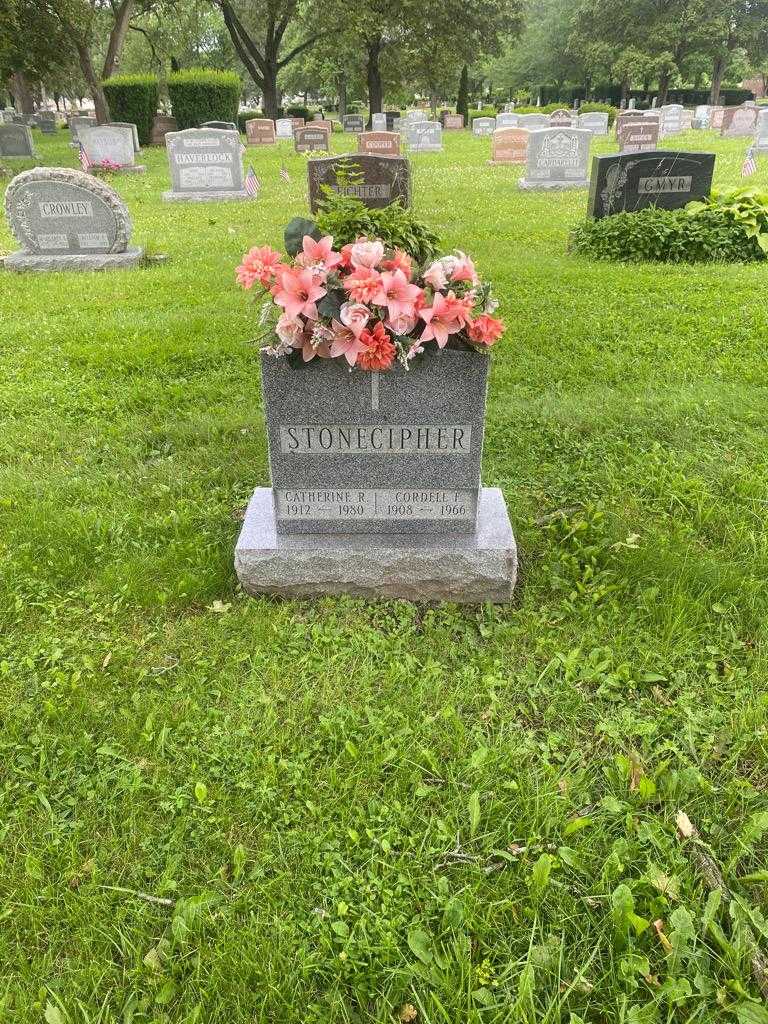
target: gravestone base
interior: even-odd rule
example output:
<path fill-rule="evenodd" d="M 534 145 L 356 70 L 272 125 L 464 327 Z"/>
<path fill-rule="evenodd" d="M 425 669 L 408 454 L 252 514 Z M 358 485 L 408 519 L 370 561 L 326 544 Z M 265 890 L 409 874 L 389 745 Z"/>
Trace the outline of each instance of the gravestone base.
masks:
<path fill-rule="evenodd" d="M 117 168 L 109 168 L 93 167 L 89 168 L 89 173 L 98 176 L 103 176 L 111 174 L 136 173 L 146 173 L 147 168 L 146 165 L 134 165 L 121 166 Z"/>
<path fill-rule="evenodd" d="M 589 182 L 586 178 L 567 182 L 561 181 L 556 182 L 552 181 L 529 181 L 525 178 L 521 178 L 518 183 L 518 187 L 522 190 L 531 191 L 562 191 L 574 189 L 585 189 L 589 187 Z"/>
<path fill-rule="evenodd" d="M 413 537 L 407 534 L 277 534 L 272 488 L 257 488 L 252 496 L 235 549 L 235 568 L 242 587 L 249 593 L 295 597 L 347 594 L 360 597 L 465 603 L 510 602 L 517 574 L 516 545 L 503 495 L 498 488 L 483 488 L 480 493 L 475 534 L 445 534 Z"/>
<path fill-rule="evenodd" d="M 250 196 L 244 189 L 235 191 L 203 191 L 177 192 L 170 190 L 162 193 L 162 199 L 166 202 L 182 201 L 197 202 L 229 201 L 236 200 L 247 200 L 256 197 Z"/>
<path fill-rule="evenodd" d="M 32 254 L 20 251 L 6 257 L 0 262 L 6 270 L 19 272 L 36 271 L 46 272 L 61 271 L 98 271 L 114 269 L 129 269 L 136 266 L 143 256 L 144 250 L 140 248 L 128 248 L 125 252 L 106 254 L 64 254 L 60 255 L 46 254 Z"/>

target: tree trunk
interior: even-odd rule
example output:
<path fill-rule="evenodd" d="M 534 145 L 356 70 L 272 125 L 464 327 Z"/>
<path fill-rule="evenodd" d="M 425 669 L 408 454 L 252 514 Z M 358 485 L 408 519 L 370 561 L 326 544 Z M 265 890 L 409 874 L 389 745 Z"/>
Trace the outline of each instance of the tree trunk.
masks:
<path fill-rule="evenodd" d="M 367 83 L 370 114 L 382 112 L 383 102 L 383 89 L 379 61 L 381 50 L 381 38 L 377 37 L 376 39 L 368 42 L 367 51 Z"/>
<path fill-rule="evenodd" d="M 23 71 L 14 71 L 12 78 L 12 88 L 14 95 L 16 108 L 18 112 L 27 117 L 31 116 L 34 111 L 34 102 L 32 94 Z"/>
<path fill-rule="evenodd" d="M 628 103 L 630 87 L 629 79 L 623 78 L 621 85 L 621 97 L 620 104 L 622 109 L 626 108 Z"/>
<path fill-rule="evenodd" d="M 274 119 L 280 118 L 280 96 L 277 83 L 277 69 L 275 65 L 269 65 L 263 81 L 263 110 L 265 118 Z"/>
<path fill-rule="evenodd" d="M 342 72 L 337 76 L 338 96 L 338 114 L 340 119 L 343 119 L 347 112 L 347 93 L 346 74 Z"/>
<path fill-rule="evenodd" d="M 713 59 L 712 76 L 712 81 L 709 100 L 710 104 L 715 105 L 719 105 L 720 92 L 726 68 L 726 59 L 723 57 L 716 57 Z"/>
<path fill-rule="evenodd" d="M 79 39 L 75 39 L 74 43 L 77 50 L 80 65 L 94 104 L 96 118 L 99 125 L 110 121 L 111 117 L 107 100 L 98 77 L 93 66 L 87 46 Z"/>
<path fill-rule="evenodd" d="M 468 66 L 464 65 L 461 72 L 459 83 L 457 100 L 456 105 L 457 113 L 463 115 L 466 124 L 468 124 L 469 117 Z"/>
<path fill-rule="evenodd" d="M 668 71 L 660 75 L 659 81 L 658 106 L 662 106 L 666 104 L 669 90 L 669 83 L 670 75 Z"/>
<path fill-rule="evenodd" d="M 135 7 L 135 0 L 122 0 L 115 15 L 115 23 L 110 33 L 102 74 L 102 79 L 106 79 L 112 76 L 118 67 L 122 51 L 129 28 L 129 23 Z"/>

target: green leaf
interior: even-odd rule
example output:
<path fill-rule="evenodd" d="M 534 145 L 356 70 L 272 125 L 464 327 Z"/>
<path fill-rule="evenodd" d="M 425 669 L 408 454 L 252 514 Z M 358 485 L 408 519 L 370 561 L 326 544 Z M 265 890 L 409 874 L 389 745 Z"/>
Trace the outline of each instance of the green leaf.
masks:
<path fill-rule="evenodd" d="M 303 236 L 308 235 L 314 239 L 319 240 L 321 236 L 319 229 L 314 221 L 306 218 L 296 217 L 291 220 L 284 230 L 284 240 L 286 252 L 292 257 L 297 255 L 302 250 Z"/>
<path fill-rule="evenodd" d="M 553 859 L 551 855 L 543 852 L 533 866 L 531 874 L 531 886 L 532 890 L 539 894 L 543 893 L 549 883 L 553 864 Z"/>
<path fill-rule="evenodd" d="M 233 851 L 233 876 L 236 880 L 242 876 L 247 856 L 245 848 L 242 844 L 238 844 Z"/>
<path fill-rule="evenodd" d="M 204 803 L 207 797 L 207 786 L 202 782 L 196 782 L 194 789 L 194 794 L 198 803 Z"/>
<path fill-rule="evenodd" d="M 317 304 L 318 311 L 322 317 L 339 319 L 342 302 L 347 301 L 344 293 L 337 290 L 332 290 L 327 293 Z"/>
<path fill-rule="evenodd" d="M 177 984 L 173 979 L 168 979 L 160 988 L 155 997 L 156 1004 L 162 1006 L 167 1005 L 175 998 L 177 991 Z"/>
<path fill-rule="evenodd" d="M 47 1000 L 44 1015 L 46 1024 L 64 1024 L 64 1019 L 59 1008 L 53 1003 Z"/>
<path fill-rule="evenodd" d="M 423 964 L 430 964 L 433 958 L 431 937 L 425 932 L 419 929 L 413 929 L 408 934 L 407 939 L 409 947 L 414 954 Z"/>
<path fill-rule="evenodd" d="M 751 1002 L 746 1002 L 739 1004 L 736 1008 L 736 1013 L 738 1024 L 768 1024 L 768 1009 L 759 1004 Z"/>
<path fill-rule="evenodd" d="M 443 916 L 443 926 L 452 929 L 459 929 L 465 920 L 465 909 L 462 900 L 458 897 L 452 897 L 445 905 Z"/>
<path fill-rule="evenodd" d="M 474 791 L 469 798 L 468 802 L 468 806 L 470 825 L 470 835 L 473 836 L 476 834 L 480 821 L 480 796 L 478 791 Z"/>
<path fill-rule="evenodd" d="M 349 935 L 349 927 L 345 921 L 337 920 L 331 923 L 331 927 L 334 933 L 339 936 L 344 938 Z"/>
<path fill-rule="evenodd" d="M 574 819 L 566 825 L 563 831 L 564 836 L 568 836 L 585 828 L 592 824 L 592 820 L 590 817 L 582 816 Z"/>

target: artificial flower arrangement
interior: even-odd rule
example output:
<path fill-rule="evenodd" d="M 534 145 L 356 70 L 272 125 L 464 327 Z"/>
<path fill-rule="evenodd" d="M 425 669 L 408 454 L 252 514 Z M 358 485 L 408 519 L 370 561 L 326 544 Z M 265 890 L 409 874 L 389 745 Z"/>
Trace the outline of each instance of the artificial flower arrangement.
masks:
<path fill-rule="evenodd" d="M 471 258 L 458 250 L 419 268 L 404 249 L 389 246 L 380 239 L 362 237 L 335 250 L 333 236 L 321 236 L 312 221 L 295 220 L 286 231 L 286 240 L 295 239 L 288 257 L 266 245 L 249 249 L 236 271 L 237 281 L 245 290 L 258 286 L 262 298 L 270 297 L 262 305 L 260 322 L 265 331 L 261 340 L 264 350 L 275 356 L 287 356 L 292 363 L 316 359 L 344 359 L 349 366 L 369 371 L 388 371 L 397 359 L 405 368 L 433 342 L 441 349 L 448 345 L 487 351 L 502 335 L 505 325 L 493 315 L 498 305 L 491 295 L 490 285 L 480 281 Z M 316 230 L 303 232 L 301 226 Z"/>
<path fill-rule="evenodd" d="M 93 170 L 109 172 L 115 172 L 120 171 L 123 165 L 108 158 L 103 158 L 102 160 L 91 164 L 91 169 Z"/>

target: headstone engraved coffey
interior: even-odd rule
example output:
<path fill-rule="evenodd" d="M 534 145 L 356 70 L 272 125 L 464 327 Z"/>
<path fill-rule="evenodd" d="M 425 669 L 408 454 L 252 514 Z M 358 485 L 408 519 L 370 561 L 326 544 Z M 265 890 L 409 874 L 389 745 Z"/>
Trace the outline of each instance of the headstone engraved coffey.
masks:
<path fill-rule="evenodd" d="M 283 118 L 275 121 L 275 127 L 276 137 L 279 139 L 290 139 L 294 137 L 294 128 L 292 120 L 287 118 Z"/>
<path fill-rule="evenodd" d="M 444 131 L 464 130 L 464 116 L 461 114 L 446 113 L 443 117 L 442 122 Z"/>
<path fill-rule="evenodd" d="M 388 156 L 400 156 L 400 134 L 393 132 L 374 131 L 361 133 L 358 137 L 358 153 L 371 153 Z"/>
<path fill-rule="evenodd" d="M 127 128 L 131 130 L 131 132 L 135 153 L 138 153 L 140 149 L 140 143 L 137 126 L 135 123 L 125 122 L 109 122 L 104 126 L 120 128 Z"/>
<path fill-rule="evenodd" d="M 496 129 L 492 137 L 492 147 L 491 164 L 525 164 L 527 159 L 529 130 L 520 128 Z"/>
<path fill-rule="evenodd" d="M 271 487 L 255 490 L 235 551 L 235 569 L 246 591 L 291 594 L 346 593 L 427 600 L 444 599 L 467 602 L 510 600 L 516 565 L 514 540 L 501 492 L 480 486 L 488 360 L 473 353 L 436 348 L 406 371 L 400 364 L 383 373 L 352 372 L 329 361 L 315 360 L 294 371 L 285 360 L 262 355 L 262 384 L 268 432 Z"/>
<path fill-rule="evenodd" d="M 5 258 L 5 269 L 19 271 L 85 270 L 121 269 L 134 266 L 142 257 L 142 249 L 128 247 L 131 231 L 131 222 L 126 206 L 113 189 L 99 179 L 78 170 L 59 168 L 36 168 L 17 175 L 9 184 L 5 198 L 5 208 L 10 230 L 23 249 Z"/>
<path fill-rule="evenodd" d="M 250 145 L 271 145 L 276 143 L 275 124 L 271 119 L 254 118 L 245 122 L 246 136 L 247 140 Z"/>
<path fill-rule="evenodd" d="M 316 127 L 315 124 L 308 124 L 297 130 L 294 135 L 294 145 L 296 153 L 313 152 L 318 151 L 325 152 L 329 152 L 329 142 L 330 132 L 326 129 L 322 127 Z"/>
<path fill-rule="evenodd" d="M 248 194 L 245 190 L 242 157 L 242 147 L 239 132 L 230 130 L 194 128 L 166 134 L 166 144 L 169 160 L 172 189 L 162 194 L 165 201 L 207 201 L 249 199 Z"/>
<path fill-rule="evenodd" d="M 507 128 L 513 128 L 518 127 L 520 119 L 520 115 L 510 112 L 505 112 L 498 114 L 496 118 L 496 130 Z"/>
<path fill-rule="evenodd" d="M 618 135 L 619 150 L 623 153 L 631 153 L 657 149 L 660 123 L 655 119 L 637 118 L 633 120 L 623 120 L 619 126 Z"/>
<path fill-rule="evenodd" d="M 145 173 L 147 167 L 135 164 L 135 153 L 133 135 L 130 128 L 115 127 L 106 125 L 89 128 L 80 128 L 79 133 L 80 142 L 94 168 L 107 162 L 118 166 L 120 171 Z"/>
<path fill-rule="evenodd" d="M 75 116 L 70 119 L 69 127 L 70 125 L 71 140 L 70 144 L 76 148 L 79 144 L 79 130 L 82 128 L 93 127 L 97 127 L 97 121 L 95 117 Z"/>
<path fill-rule="evenodd" d="M 391 130 L 388 124 L 388 119 L 386 113 L 380 112 L 376 113 L 373 113 L 371 117 L 371 130 L 375 132 L 379 132 Z"/>
<path fill-rule="evenodd" d="M 672 209 L 684 207 L 690 201 L 710 194 L 715 158 L 715 154 L 658 150 L 654 152 L 600 156 L 593 157 L 588 208 L 588 216 L 599 218 L 621 212 L 636 212 L 650 206 Z"/>
<path fill-rule="evenodd" d="M 588 129 L 562 128 L 545 128 L 532 130 L 529 135 L 527 159 L 525 175 L 519 182 L 519 188 L 526 190 L 557 190 L 587 187 L 587 167 L 592 133 Z"/>
<path fill-rule="evenodd" d="M 720 131 L 723 138 L 734 138 L 750 136 L 754 134 L 757 124 L 759 108 L 739 106 L 725 108 Z"/>
<path fill-rule="evenodd" d="M 442 151 L 442 127 L 439 122 L 432 122 L 424 120 L 418 120 L 409 123 L 406 128 L 406 137 L 410 152 L 437 152 Z"/>
<path fill-rule="evenodd" d="M 362 133 L 365 129 L 365 121 L 361 114 L 351 114 L 349 115 L 345 115 L 342 121 L 343 131 L 349 133 Z"/>
<path fill-rule="evenodd" d="M 476 136 L 492 135 L 496 127 L 496 119 L 492 117 L 481 117 L 472 119 L 472 133 Z"/>
<path fill-rule="evenodd" d="M 28 126 L 17 124 L 5 124 L 0 126 L 0 157 L 36 157 L 31 130 Z"/>
<path fill-rule="evenodd" d="M 311 210 L 315 211 L 323 195 L 323 187 L 329 187 L 335 192 L 359 199 L 368 208 L 383 208 L 398 199 L 405 208 L 411 205 L 410 165 L 407 159 L 395 156 L 383 156 L 368 154 L 358 154 L 308 160 L 308 187 Z"/>

